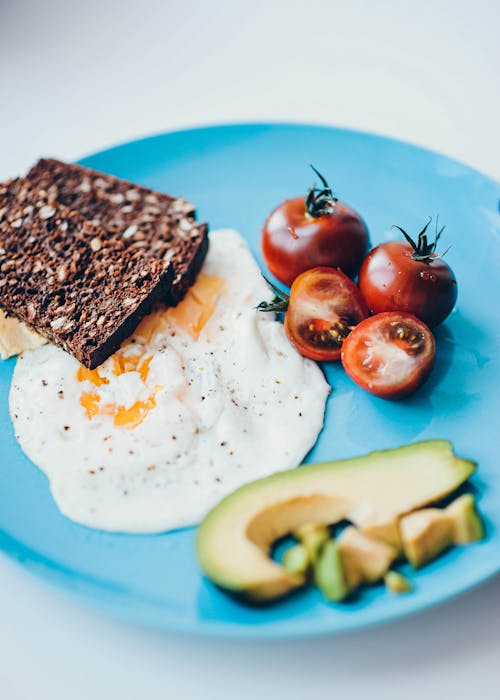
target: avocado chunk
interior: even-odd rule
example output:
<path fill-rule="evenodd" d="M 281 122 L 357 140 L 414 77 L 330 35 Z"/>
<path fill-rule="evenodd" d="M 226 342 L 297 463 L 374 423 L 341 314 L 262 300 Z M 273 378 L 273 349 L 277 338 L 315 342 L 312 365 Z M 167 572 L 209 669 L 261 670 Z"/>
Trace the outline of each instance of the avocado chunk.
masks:
<path fill-rule="evenodd" d="M 400 533 L 398 520 L 392 517 L 388 519 L 382 519 L 378 521 L 371 522 L 363 527 L 362 530 L 368 536 L 384 542 L 392 547 L 396 551 L 398 556 L 403 555 L 403 548 Z"/>
<path fill-rule="evenodd" d="M 427 508 L 410 514 L 402 518 L 400 522 L 400 529 L 405 555 L 414 568 L 418 568 L 431 561 L 441 553 L 453 543 L 453 527 L 452 522 L 446 511 L 436 508 Z"/>
<path fill-rule="evenodd" d="M 283 555 L 282 564 L 287 571 L 293 574 L 301 575 L 306 574 L 309 568 L 311 561 L 309 553 L 305 546 L 301 544 L 297 544 L 288 548 Z"/>
<path fill-rule="evenodd" d="M 314 564 L 314 582 L 328 601 L 339 602 L 343 600 L 348 595 L 350 591 L 345 578 L 344 573 L 341 555 L 338 546 L 334 540 L 328 540 L 321 549 Z"/>
<path fill-rule="evenodd" d="M 202 570 L 217 585 L 252 602 L 264 602 L 284 595 L 305 583 L 305 575 L 288 571 L 269 557 L 273 542 L 309 522 L 336 523 L 347 519 L 361 529 L 380 522 L 398 522 L 401 515 L 446 496 L 468 479 L 475 469 L 473 462 L 454 456 L 451 444 L 447 441 L 433 440 L 384 451 L 377 451 L 362 457 L 308 465 L 275 474 L 243 486 L 222 500 L 206 517 L 197 532 L 197 554 Z"/>
<path fill-rule="evenodd" d="M 293 533 L 294 537 L 299 540 L 308 553 L 311 562 L 315 561 L 321 548 L 330 538 L 330 533 L 328 527 L 322 523 L 314 523 L 308 522 L 298 527 Z"/>
<path fill-rule="evenodd" d="M 457 545 L 466 544 L 482 540 L 484 537 L 484 529 L 482 521 L 477 511 L 474 496 L 470 494 L 464 494 L 453 501 L 445 510 L 452 523 L 452 542 Z"/>
<path fill-rule="evenodd" d="M 353 526 L 346 527 L 336 541 L 340 552 L 346 580 L 351 590 L 362 583 L 374 583 L 382 579 L 397 556 L 397 551 L 391 546 L 383 541 L 379 541 L 361 532 Z"/>
<path fill-rule="evenodd" d="M 384 578 L 385 584 L 387 589 L 393 593 L 399 594 L 409 592 L 412 590 L 412 586 L 406 577 L 400 573 L 395 571 L 389 571 Z"/>

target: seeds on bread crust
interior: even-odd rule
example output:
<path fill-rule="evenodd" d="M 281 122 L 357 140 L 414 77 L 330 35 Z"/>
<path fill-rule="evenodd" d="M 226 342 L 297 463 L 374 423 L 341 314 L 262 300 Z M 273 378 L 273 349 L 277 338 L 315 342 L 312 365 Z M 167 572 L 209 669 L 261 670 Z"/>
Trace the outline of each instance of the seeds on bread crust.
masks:
<path fill-rule="evenodd" d="M 5 253 L 0 259 L 0 306 L 8 313 L 23 321 L 50 341 L 66 350 L 87 367 L 94 368 L 108 358 L 133 331 L 144 315 L 150 312 L 155 301 L 168 297 L 174 270 L 161 260 L 144 254 L 141 250 L 128 246 L 117 236 L 111 236 L 98 225 L 89 222 L 78 213 L 49 198 L 48 188 L 39 190 L 28 180 L 19 178 L 0 186 L 0 247 Z"/>
<path fill-rule="evenodd" d="M 79 165 L 66 164 L 53 159 L 41 159 L 30 171 L 27 177 L 33 187 L 45 192 L 45 197 L 77 210 L 83 217 L 102 227 L 108 236 L 119 236 L 125 244 L 163 261 L 164 266 L 173 265 L 174 279 L 165 302 L 171 305 L 177 304 L 194 281 L 202 265 L 208 249 L 208 228 L 206 224 L 195 222 L 195 206 L 183 198 L 176 198 Z"/>

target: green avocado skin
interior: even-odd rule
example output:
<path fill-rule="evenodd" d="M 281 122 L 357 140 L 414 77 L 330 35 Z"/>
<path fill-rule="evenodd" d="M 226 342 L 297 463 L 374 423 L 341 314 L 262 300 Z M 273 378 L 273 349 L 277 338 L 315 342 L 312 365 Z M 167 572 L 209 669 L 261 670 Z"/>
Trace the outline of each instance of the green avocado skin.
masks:
<path fill-rule="evenodd" d="M 304 584 L 304 578 L 269 560 L 273 540 L 261 541 L 248 535 L 252 522 L 259 518 L 264 507 L 286 508 L 289 500 L 300 500 L 303 494 L 313 492 L 321 495 L 327 487 L 336 494 L 336 484 L 340 483 L 339 498 L 344 496 L 342 490 L 347 483 L 350 502 L 356 504 L 357 485 L 366 479 L 375 486 L 368 491 L 372 503 L 377 506 L 377 490 L 386 498 L 397 479 L 405 505 L 398 511 L 400 505 L 394 495 L 391 513 L 402 514 L 436 501 L 451 493 L 471 476 L 476 468 L 475 462 L 454 456 L 451 443 L 444 440 L 431 440 L 386 450 L 373 452 L 364 456 L 329 462 L 304 465 L 295 469 L 280 472 L 244 485 L 226 497 L 208 513 L 197 531 L 196 548 L 198 560 L 205 575 L 217 586 L 240 599 L 259 605 L 285 595 Z M 323 586 L 334 599 L 342 595 L 342 585 L 337 580 L 338 591 L 331 581 Z M 279 532 L 277 537 L 293 532 L 302 522 L 291 522 L 286 532 Z M 278 587 L 275 581 L 268 585 L 268 578 L 283 578 Z M 354 517 L 351 521 L 360 528 L 364 525 Z M 336 512 L 332 517 L 331 524 L 339 521 Z M 332 560 L 336 557 L 332 551 L 329 555 Z"/>

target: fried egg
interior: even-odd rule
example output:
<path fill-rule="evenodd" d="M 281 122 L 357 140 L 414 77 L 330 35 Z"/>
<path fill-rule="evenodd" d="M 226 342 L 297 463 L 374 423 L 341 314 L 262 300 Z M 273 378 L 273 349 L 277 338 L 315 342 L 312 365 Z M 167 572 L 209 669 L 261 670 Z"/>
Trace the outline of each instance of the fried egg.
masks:
<path fill-rule="evenodd" d="M 70 355 L 50 344 L 22 354 L 16 363 L 10 393 L 10 409 L 17 440 L 26 454 L 47 475 L 53 496 L 62 513 L 74 521 L 94 528 L 135 533 L 153 533 L 195 524 L 225 495 L 248 481 L 298 465 L 317 439 L 323 423 L 325 404 L 330 388 L 317 364 L 300 356 L 287 340 L 282 324 L 272 315 L 256 311 L 257 304 L 271 295 L 243 238 L 232 229 L 212 232 L 209 251 L 200 275 L 181 303 L 174 308 L 157 307 L 113 356 L 93 371 L 83 367 Z"/>

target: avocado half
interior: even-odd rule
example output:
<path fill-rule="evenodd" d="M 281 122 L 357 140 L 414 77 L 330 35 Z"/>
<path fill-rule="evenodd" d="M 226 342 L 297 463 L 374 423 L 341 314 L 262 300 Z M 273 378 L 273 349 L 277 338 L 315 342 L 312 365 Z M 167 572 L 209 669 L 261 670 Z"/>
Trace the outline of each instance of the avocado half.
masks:
<path fill-rule="evenodd" d="M 299 468 L 281 472 L 245 485 L 222 500 L 203 520 L 197 534 L 197 557 L 206 576 L 217 585 L 252 602 L 261 603 L 280 597 L 304 584 L 306 575 L 288 570 L 270 558 L 271 545 L 278 539 L 311 522 L 329 524 L 347 520 L 366 532 L 394 545 L 400 516 L 440 499 L 449 494 L 469 478 L 476 468 L 476 463 L 454 456 L 451 443 L 443 440 L 432 440 L 388 450 L 373 452 L 365 456 L 337 461 L 305 465 Z"/>

